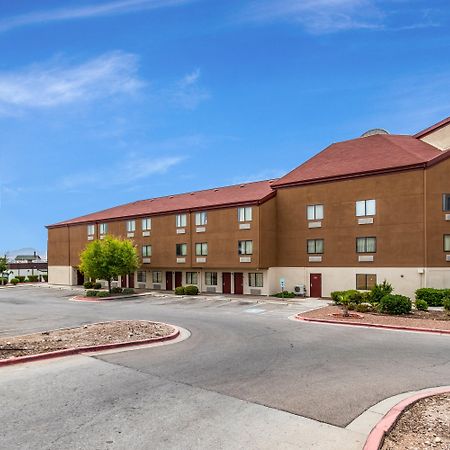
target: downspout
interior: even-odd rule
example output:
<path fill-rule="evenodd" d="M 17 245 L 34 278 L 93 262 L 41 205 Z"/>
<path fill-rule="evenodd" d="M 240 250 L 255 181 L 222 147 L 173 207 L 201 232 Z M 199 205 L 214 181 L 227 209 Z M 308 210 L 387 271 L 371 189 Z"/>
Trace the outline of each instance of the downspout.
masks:
<path fill-rule="evenodd" d="M 424 265 L 423 284 L 421 287 L 427 287 L 427 281 L 428 261 L 427 226 L 427 208 L 426 210 L 427 204 L 427 171 L 425 166 L 423 177 L 423 209 L 424 231 L 424 237 L 423 241 L 424 245 L 424 254 L 423 261 Z"/>

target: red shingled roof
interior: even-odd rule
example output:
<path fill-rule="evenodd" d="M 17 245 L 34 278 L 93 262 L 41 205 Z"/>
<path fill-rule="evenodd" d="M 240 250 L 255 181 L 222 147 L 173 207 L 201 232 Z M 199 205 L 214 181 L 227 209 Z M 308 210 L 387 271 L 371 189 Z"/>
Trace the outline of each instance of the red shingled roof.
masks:
<path fill-rule="evenodd" d="M 397 135 L 377 134 L 371 136 L 358 138 L 333 144 L 292 171 L 272 184 L 274 188 L 278 187 L 360 176 L 373 173 L 378 173 L 423 165 L 435 158 L 441 156 L 443 152 L 428 144 L 411 136 Z"/>
<path fill-rule="evenodd" d="M 48 228 L 72 224 L 83 223 L 138 216 L 153 215 L 175 212 L 192 210 L 209 209 L 228 206 L 261 203 L 272 197 L 275 193 L 271 187 L 272 181 L 258 181 L 260 182 L 245 183 L 236 185 L 162 197 L 138 201 L 115 207 L 51 225 Z"/>
<path fill-rule="evenodd" d="M 415 134 L 414 137 L 419 138 L 423 137 L 432 132 L 440 128 L 449 124 L 450 124 L 450 117 L 446 117 L 448 118 L 444 119 L 437 123 Z"/>

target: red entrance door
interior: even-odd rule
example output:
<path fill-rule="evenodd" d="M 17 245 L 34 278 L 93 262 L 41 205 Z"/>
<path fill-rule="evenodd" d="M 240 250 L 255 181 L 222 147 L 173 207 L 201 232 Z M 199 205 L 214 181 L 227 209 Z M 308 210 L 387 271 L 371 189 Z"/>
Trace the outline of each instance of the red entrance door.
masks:
<path fill-rule="evenodd" d="M 315 297 L 319 298 L 322 297 L 322 281 L 321 274 L 310 274 L 310 297 Z"/>
<path fill-rule="evenodd" d="M 223 280 L 222 286 L 223 284 L 222 292 L 226 294 L 231 294 L 231 273 L 227 272 L 222 274 L 222 282 Z"/>
<path fill-rule="evenodd" d="M 234 293 L 237 294 L 243 294 L 243 273 L 234 273 Z"/>
<path fill-rule="evenodd" d="M 182 272 L 175 272 L 175 288 L 182 286 Z"/>
<path fill-rule="evenodd" d="M 166 290 L 170 290 L 169 291 L 173 290 L 173 283 L 172 276 L 172 272 L 166 272 Z"/>
<path fill-rule="evenodd" d="M 130 273 L 132 274 L 128 274 L 128 287 L 130 288 L 134 288 L 134 280 L 135 276 L 134 273 Z"/>

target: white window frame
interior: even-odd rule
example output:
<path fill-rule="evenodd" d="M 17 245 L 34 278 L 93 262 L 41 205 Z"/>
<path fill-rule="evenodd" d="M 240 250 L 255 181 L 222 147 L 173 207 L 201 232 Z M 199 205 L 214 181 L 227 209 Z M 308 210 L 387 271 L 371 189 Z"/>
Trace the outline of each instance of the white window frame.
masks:
<path fill-rule="evenodd" d="M 142 248 L 142 257 L 147 258 L 152 256 L 152 246 L 150 245 L 143 245 Z"/>
<path fill-rule="evenodd" d="M 151 224 L 152 219 L 150 218 L 143 218 L 141 222 L 142 227 L 142 231 L 150 231 L 152 226 L 152 222 Z"/>
<path fill-rule="evenodd" d="M 263 273 L 250 273 L 248 274 L 249 278 L 249 287 L 263 287 L 264 281 Z"/>
<path fill-rule="evenodd" d="M 108 223 L 100 223 L 99 226 L 99 231 L 100 235 L 104 235 L 108 233 Z"/>
<path fill-rule="evenodd" d="M 198 226 L 203 226 L 207 225 L 207 213 L 206 211 L 202 211 L 200 212 L 196 212 L 195 215 L 195 225 Z"/>
<path fill-rule="evenodd" d="M 177 214 L 176 217 L 176 227 L 179 228 L 183 228 L 187 226 L 187 214 Z"/>
<path fill-rule="evenodd" d="M 127 231 L 128 233 L 132 233 L 136 231 L 136 220 L 132 219 L 127 221 Z"/>
<path fill-rule="evenodd" d="M 251 240 L 239 240 L 238 243 L 238 254 L 241 255 L 252 255 L 253 253 L 253 241 Z"/>
<path fill-rule="evenodd" d="M 153 271 L 152 274 L 152 282 L 155 283 L 162 283 L 162 272 L 160 271 Z"/>
<path fill-rule="evenodd" d="M 90 236 L 94 236 L 95 234 L 95 224 L 88 224 L 87 227 L 87 235 Z"/>
<path fill-rule="evenodd" d="M 246 207 L 239 207 L 238 210 L 238 221 L 241 222 L 251 222 L 252 220 L 252 212 L 253 208 L 248 206 Z"/>
<path fill-rule="evenodd" d="M 322 204 L 316 204 L 312 205 L 308 205 L 307 208 L 307 220 L 323 220 L 324 218 L 324 205 Z"/>
<path fill-rule="evenodd" d="M 204 242 L 200 243 L 196 243 L 195 246 L 196 256 L 207 256 L 208 254 L 208 244 L 207 242 Z"/>
<path fill-rule="evenodd" d="M 217 286 L 218 275 L 217 272 L 205 272 L 205 285 L 210 286 Z"/>
<path fill-rule="evenodd" d="M 368 200 L 364 200 L 356 201 L 355 204 L 355 211 L 356 217 L 376 216 L 376 200 L 374 199 L 370 199 Z"/>

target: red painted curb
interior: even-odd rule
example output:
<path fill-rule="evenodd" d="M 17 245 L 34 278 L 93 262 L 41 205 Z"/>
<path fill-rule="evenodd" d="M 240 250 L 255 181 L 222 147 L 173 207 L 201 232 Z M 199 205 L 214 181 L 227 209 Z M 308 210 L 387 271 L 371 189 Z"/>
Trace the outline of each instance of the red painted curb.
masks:
<path fill-rule="evenodd" d="M 385 415 L 371 431 L 362 450 L 378 450 L 382 447 L 386 435 L 395 425 L 404 411 L 421 399 L 444 393 L 450 393 L 450 387 L 444 387 L 442 388 L 435 388 L 425 392 L 414 395 L 400 402 L 388 411 Z"/>
<path fill-rule="evenodd" d="M 295 320 L 300 320 L 308 322 L 325 323 L 342 325 L 346 325 L 364 327 L 387 329 L 407 331 L 424 332 L 428 333 L 441 334 L 450 334 L 450 330 L 441 330 L 426 328 L 413 327 L 401 326 L 389 325 L 377 324 L 362 322 L 358 323 L 352 322 L 339 321 L 326 319 L 322 319 L 310 318 L 299 315 L 295 315 Z"/>
<path fill-rule="evenodd" d="M 137 346 L 161 342 L 177 338 L 180 334 L 180 330 L 173 325 L 165 324 L 175 328 L 174 332 L 167 336 L 147 339 L 143 340 L 125 342 L 106 344 L 94 346 L 90 346 L 60 350 L 45 353 L 41 353 L 34 355 L 30 355 L 7 359 L 5 360 L 0 360 L 0 367 L 36 361 L 62 357 L 83 353 L 87 353 L 131 346 Z"/>

